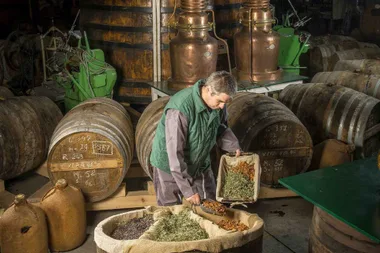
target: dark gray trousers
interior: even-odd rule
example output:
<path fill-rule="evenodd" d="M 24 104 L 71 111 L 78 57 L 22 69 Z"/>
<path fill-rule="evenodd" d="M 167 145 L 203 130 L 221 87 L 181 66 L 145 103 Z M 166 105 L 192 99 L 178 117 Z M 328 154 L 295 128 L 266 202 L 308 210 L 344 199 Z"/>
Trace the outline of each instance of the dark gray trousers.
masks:
<path fill-rule="evenodd" d="M 183 195 L 173 177 L 169 174 L 157 168 L 153 167 L 153 179 L 157 200 L 157 204 L 160 206 L 168 206 L 172 205 L 181 204 Z M 201 200 L 206 199 L 210 199 L 215 200 L 216 190 L 216 185 L 214 176 L 210 167 L 206 171 L 196 178 L 192 178 L 186 179 L 189 181 L 194 193 L 199 193 Z"/>

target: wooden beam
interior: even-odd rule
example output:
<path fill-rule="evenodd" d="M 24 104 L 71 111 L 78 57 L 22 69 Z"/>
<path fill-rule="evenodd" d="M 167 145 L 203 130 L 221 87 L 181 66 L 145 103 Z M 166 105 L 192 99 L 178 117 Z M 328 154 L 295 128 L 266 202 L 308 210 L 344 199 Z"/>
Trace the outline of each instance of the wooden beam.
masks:
<path fill-rule="evenodd" d="M 148 193 L 152 195 L 156 195 L 153 182 L 152 181 L 148 181 L 147 183 L 147 187 Z"/>
<path fill-rule="evenodd" d="M 0 192 L 0 209 L 5 209 L 9 207 L 13 202 L 15 197 L 15 195 L 7 191 L 2 191 L 4 192 Z"/>
<path fill-rule="evenodd" d="M 156 196 L 151 194 L 147 191 L 131 191 L 124 197 L 107 198 L 107 199 L 98 202 L 90 203 L 86 203 L 86 209 L 89 211 L 110 210 L 119 209 L 136 208 L 148 206 L 152 205 L 156 205 Z"/>
<path fill-rule="evenodd" d="M 298 196 L 297 194 L 290 190 L 285 188 L 273 188 L 262 186 L 260 186 L 259 199 L 264 199 L 279 198 L 290 197 L 294 197 Z"/>

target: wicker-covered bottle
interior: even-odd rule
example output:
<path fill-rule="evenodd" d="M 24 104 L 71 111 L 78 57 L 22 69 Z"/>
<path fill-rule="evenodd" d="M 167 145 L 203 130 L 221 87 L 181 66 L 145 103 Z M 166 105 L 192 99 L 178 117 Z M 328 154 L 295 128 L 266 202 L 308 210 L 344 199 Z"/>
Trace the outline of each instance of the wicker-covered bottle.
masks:
<path fill-rule="evenodd" d="M 49 232 L 49 246 L 52 251 L 69 251 L 81 245 L 84 241 L 86 237 L 86 218 L 85 201 L 81 191 L 77 188 L 69 185 L 65 179 L 59 179 L 56 183 L 54 188 L 53 188 L 41 199 L 41 207 L 45 212 L 47 217 Z"/>
<path fill-rule="evenodd" d="M 48 235 L 45 215 L 41 208 L 29 204 L 26 200 L 25 195 L 20 194 L 15 197 L 14 203 L 5 211 L 0 220 L 0 236 L 1 253 L 48 253 Z"/>

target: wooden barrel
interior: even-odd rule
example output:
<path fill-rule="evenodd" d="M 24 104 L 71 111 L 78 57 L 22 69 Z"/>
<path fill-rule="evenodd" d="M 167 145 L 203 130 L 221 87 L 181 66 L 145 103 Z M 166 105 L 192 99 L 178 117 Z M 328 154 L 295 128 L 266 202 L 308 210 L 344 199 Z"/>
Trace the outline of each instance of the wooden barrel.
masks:
<path fill-rule="evenodd" d="M 133 129 L 130 117 L 123 107 L 115 101 L 107 98 L 95 98 L 86 101 L 80 104 L 68 112 L 59 124 L 54 132 L 49 150 L 48 161 L 48 170 L 51 181 L 55 184 L 57 180 L 63 178 L 70 184 L 80 188 L 89 202 L 93 202 L 101 200 L 109 196 L 114 193 L 121 183 L 131 163 L 133 156 L 133 150 L 134 142 Z"/>
<path fill-rule="evenodd" d="M 116 96 L 123 100 L 125 99 L 131 102 L 136 102 L 150 100 L 150 86 L 140 82 L 153 81 L 154 58 L 153 51 L 153 0 L 138 1 L 108 0 L 82 0 L 80 20 L 81 29 L 86 31 L 90 40 L 90 46 L 93 48 L 100 48 L 104 50 L 107 62 L 117 69 L 118 80 L 121 84 Z M 161 80 L 167 80 L 171 75 L 169 47 L 169 18 L 173 12 L 174 0 L 161 0 L 161 65 L 162 69 Z M 173 30 L 172 37 L 175 36 Z"/>
<path fill-rule="evenodd" d="M 315 145 L 327 139 L 337 139 L 356 146 L 356 157 L 368 157 L 377 154 L 380 147 L 380 100 L 348 88 L 339 85 L 318 83 L 311 83 L 307 84 L 301 84 L 289 85 L 280 93 L 279 100 L 295 113 L 308 130 Z"/>
<path fill-rule="evenodd" d="M 50 139 L 56 126 L 61 119 L 62 115 L 58 107 L 51 100 L 46 97 L 14 97 L 4 100 L 0 100 L 0 179 L 8 179 L 13 178 L 23 173 L 38 167 L 46 160 Z"/>
<path fill-rule="evenodd" d="M 12 91 L 5 87 L 1 86 L 0 87 L 0 100 L 6 100 L 4 99 L 12 97 L 15 95 L 12 92 Z"/>
<path fill-rule="evenodd" d="M 371 59 L 376 59 L 380 57 L 380 49 L 378 48 L 363 48 L 361 49 L 355 49 L 343 51 L 338 51 L 333 54 L 330 58 L 328 70 L 331 71 L 333 70 L 338 61 L 343 60 L 350 60 Z"/>
<path fill-rule="evenodd" d="M 328 44 L 336 46 L 337 50 L 338 51 L 347 50 L 357 48 L 361 47 L 360 46 L 359 42 L 358 42 L 353 38 L 348 36 L 334 35 L 328 35 L 324 36 L 312 36 L 310 40 L 310 44 L 312 48 L 322 45 L 328 45 Z"/>
<path fill-rule="evenodd" d="M 336 50 L 335 46 L 331 45 L 323 45 L 317 46 L 310 51 L 309 58 L 309 65 L 310 75 L 312 76 L 316 73 L 326 71 L 328 70 L 330 57 L 334 54 Z"/>
<path fill-rule="evenodd" d="M 259 153 L 262 168 L 261 181 L 265 185 L 275 187 L 279 186 L 278 179 L 298 174 L 306 171 L 310 164 L 312 157 L 312 140 L 307 130 L 297 118 L 290 110 L 273 98 L 260 94 L 243 92 L 237 94 L 227 108 L 229 117 L 228 124 L 239 140 L 241 147 L 244 151 Z"/>
<path fill-rule="evenodd" d="M 369 238 L 354 229 L 343 222 L 335 218 L 326 212 L 317 207 L 314 207 L 313 217 L 309 233 L 309 253 L 375 253 L 380 252 L 380 244 L 376 243 Z"/>
<path fill-rule="evenodd" d="M 364 59 L 362 60 L 342 60 L 337 62 L 334 68 L 334 71 L 344 71 L 344 70 L 356 72 L 366 74 L 371 74 L 380 75 L 380 60 L 372 59 Z"/>
<path fill-rule="evenodd" d="M 347 87 L 352 89 L 363 93 L 376 98 L 380 99 L 380 76 L 372 75 L 360 74 L 347 71 L 335 71 L 333 72 L 321 72 L 316 74 L 311 81 L 313 83 L 330 83 Z"/>
<path fill-rule="evenodd" d="M 152 149 L 153 141 L 158 123 L 163 113 L 164 108 L 169 101 L 170 97 L 163 97 L 154 101 L 145 109 L 140 118 L 137 125 L 136 130 L 135 139 L 136 137 L 136 151 L 139 162 L 146 174 L 152 178 L 153 178 L 152 168 L 150 165 L 150 156 Z"/>
<path fill-rule="evenodd" d="M 214 0 L 215 21 L 216 25 L 216 31 L 218 36 L 226 40 L 229 46 L 229 50 L 231 63 L 231 68 L 235 67 L 234 52 L 234 43 L 233 36 L 238 32 L 240 28 L 239 17 L 239 10 L 242 4 L 242 0 Z M 217 66 L 217 70 L 224 70 L 229 71 L 228 67 L 228 63 L 227 52 L 223 43 L 219 43 L 219 49 Z"/>
<path fill-rule="evenodd" d="M 360 48 L 377 48 L 378 50 L 379 46 L 373 43 L 359 42 L 358 41 L 359 47 Z"/>

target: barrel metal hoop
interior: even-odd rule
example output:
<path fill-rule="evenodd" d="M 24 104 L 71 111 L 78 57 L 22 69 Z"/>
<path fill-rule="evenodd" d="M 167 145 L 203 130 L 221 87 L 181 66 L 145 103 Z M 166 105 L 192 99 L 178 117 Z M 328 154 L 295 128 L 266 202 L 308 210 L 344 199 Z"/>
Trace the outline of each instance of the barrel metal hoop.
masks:
<path fill-rule="evenodd" d="M 152 7 L 138 7 L 132 6 L 134 7 L 121 6 L 101 5 L 96 5 L 90 4 L 92 5 L 86 4 L 84 4 L 79 6 L 81 7 L 79 8 L 84 9 L 98 10 L 113 11 L 122 11 L 126 12 L 143 13 L 153 13 L 153 11 Z M 174 8 L 164 7 L 160 7 L 161 13 L 169 13 L 171 14 L 174 10 Z"/>
<path fill-rule="evenodd" d="M 357 98 L 358 94 L 353 94 L 355 95 L 351 96 L 347 103 L 346 102 L 345 107 L 342 115 L 340 119 L 337 136 L 338 141 L 339 140 L 341 140 L 346 141 L 342 139 L 342 134 L 344 126 L 344 122 L 348 113 L 350 110 L 352 104 Z"/>
<path fill-rule="evenodd" d="M 380 98 L 380 96 L 377 96 L 377 94 L 380 88 L 380 78 L 379 78 L 375 86 L 374 91 L 372 95 L 372 96 L 376 98 Z"/>
<path fill-rule="evenodd" d="M 360 114 L 357 125 L 356 126 L 355 145 L 358 146 L 363 147 L 364 145 L 364 138 L 366 130 L 367 122 L 367 120 L 372 111 L 372 110 L 376 105 L 378 102 L 378 100 L 373 98 L 369 97 L 369 99 L 364 99 L 363 97 L 362 101 L 365 101 L 363 110 Z"/>
<path fill-rule="evenodd" d="M 354 145 L 357 146 L 362 147 L 362 143 L 357 142 L 357 138 L 353 136 L 353 132 L 355 127 L 356 122 L 358 119 L 358 115 L 361 113 L 363 105 L 364 105 L 367 103 L 367 99 L 361 99 L 361 100 L 357 107 L 356 107 L 354 112 L 349 126 L 348 139 L 348 143 L 356 144 Z M 359 133 L 356 133 L 356 137 L 357 135 Z M 357 129 L 358 130 L 361 128 Z M 357 126 L 356 128 L 358 128 Z"/>
<path fill-rule="evenodd" d="M 331 98 L 330 101 L 332 101 L 332 106 L 331 106 L 327 120 L 325 132 L 326 136 L 330 136 L 330 129 L 332 124 L 332 120 L 335 113 L 336 108 L 341 98 L 348 92 L 352 90 L 345 87 L 343 92 L 339 92 L 341 91 L 341 89 L 337 90 Z"/>
<path fill-rule="evenodd" d="M 153 44 L 132 44 L 120 42 L 103 41 L 97 40 L 91 40 L 92 44 L 96 45 L 100 45 L 112 48 L 116 47 L 129 48 L 142 49 L 153 50 Z M 169 49 L 169 45 L 165 44 L 161 44 L 161 50 L 167 50 Z"/>
<path fill-rule="evenodd" d="M 88 23 L 83 25 L 86 30 L 86 28 L 90 28 L 108 31 L 114 31 L 133 32 L 153 32 L 153 27 L 151 26 L 137 27 L 123 26 L 119 26 L 99 24 L 92 23 Z M 173 29 L 166 27 L 161 27 L 161 33 L 171 32 L 175 32 L 175 29 Z"/>

